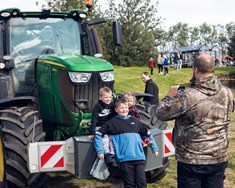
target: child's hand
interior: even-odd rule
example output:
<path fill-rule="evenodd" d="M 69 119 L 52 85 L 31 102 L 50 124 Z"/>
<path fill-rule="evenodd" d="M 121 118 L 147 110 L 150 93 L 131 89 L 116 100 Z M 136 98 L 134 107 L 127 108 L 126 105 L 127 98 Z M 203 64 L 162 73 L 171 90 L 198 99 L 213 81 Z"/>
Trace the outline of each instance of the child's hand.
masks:
<path fill-rule="evenodd" d="M 97 154 L 97 155 L 100 159 L 104 160 L 104 154 Z"/>
<path fill-rule="evenodd" d="M 94 138 L 94 135 L 90 135 L 87 137 L 91 140 L 95 139 Z"/>
<path fill-rule="evenodd" d="M 158 156 L 158 152 L 154 152 L 153 154 L 156 158 Z"/>

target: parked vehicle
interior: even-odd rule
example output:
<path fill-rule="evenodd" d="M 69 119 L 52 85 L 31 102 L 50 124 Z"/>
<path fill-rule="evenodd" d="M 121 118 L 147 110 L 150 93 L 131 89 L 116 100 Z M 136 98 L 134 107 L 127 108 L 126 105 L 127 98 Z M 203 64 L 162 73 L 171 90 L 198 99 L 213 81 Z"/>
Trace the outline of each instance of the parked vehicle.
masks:
<path fill-rule="evenodd" d="M 99 58 L 102 54 L 102 50 L 97 32 L 92 26 L 106 22 L 104 18 L 89 20 L 87 11 L 76 9 L 65 12 L 52 12 L 46 9 L 39 12 L 22 12 L 16 8 L 0 10 L 0 13 L 0 113 L 0 187 L 31 187 L 35 188 L 42 187 L 46 180 L 46 172 L 67 170 L 78 177 L 90 177 L 89 169 L 96 156 L 92 146 L 92 141 L 86 140 L 89 133 L 89 124 L 91 117 L 91 111 L 94 105 L 98 100 L 98 92 L 101 87 L 107 86 L 114 91 L 114 69 L 112 64 L 103 59 Z M 161 129 L 166 129 L 166 123 L 160 121 L 154 117 L 154 110 L 156 106 L 146 109 L 143 105 L 139 104 L 143 120 L 152 130 L 159 142 L 163 142 Z M 168 165 L 167 157 L 162 154 L 159 158 L 159 164 L 155 164 L 155 160 L 148 159 L 146 170 L 146 176 L 149 182 L 157 181 L 165 175 L 165 170 Z M 113 22 L 114 44 L 121 46 L 122 41 L 119 22 Z M 53 160 L 47 163 L 53 155 L 60 156 L 59 160 Z M 52 153 L 46 152 L 48 148 L 52 148 Z M 163 144 L 159 147 L 163 152 Z"/>

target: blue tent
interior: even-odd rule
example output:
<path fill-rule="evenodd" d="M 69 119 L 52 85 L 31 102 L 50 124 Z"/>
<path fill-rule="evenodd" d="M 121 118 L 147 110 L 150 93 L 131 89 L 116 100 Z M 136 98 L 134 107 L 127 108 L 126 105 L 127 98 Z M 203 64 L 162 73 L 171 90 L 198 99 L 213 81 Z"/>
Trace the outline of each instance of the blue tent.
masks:
<path fill-rule="evenodd" d="M 182 54 L 183 64 L 182 68 L 183 67 L 191 67 L 193 60 L 195 56 L 201 53 L 205 53 L 209 54 L 214 57 L 215 60 L 221 60 L 221 52 L 220 48 L 216 45 L 212 46 L 200 45 L 197 45 L 193 46 L 188 46 L 178 47 L 174 48 L 170 53 L 171 61 L 173 64 L 172 59 L 175 53 L 178 52 Z"/>
<path fill-rule="evenodd" d="M 180 52 L 185 53 L 192 52 L 196 52 L 200 53 L 198 52 L 206 50 L 205 49 L 205 45 L 198 45 L 194 46 L 191 46 L 177 47 L 170 52 L 173 53 Z"/>

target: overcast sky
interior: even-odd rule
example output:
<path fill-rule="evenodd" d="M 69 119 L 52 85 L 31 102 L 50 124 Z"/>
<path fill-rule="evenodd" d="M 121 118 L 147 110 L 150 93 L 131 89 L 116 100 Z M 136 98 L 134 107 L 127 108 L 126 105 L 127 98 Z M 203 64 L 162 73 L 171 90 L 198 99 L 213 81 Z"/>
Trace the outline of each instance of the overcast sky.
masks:
<path fill-rule="evenodd" d="M 166 20 L 163 22 L 163 26 L 167 27 L 174 25 L 179 22 L 187 23 L 191 26 L 198 26 L 205 22 L 208 24 L 218 25 L 219 24 L 224 25 L 230 22 L 235 22 L 235 0 L 153 0 L 154 1 L 159 1 L 158 16 L 162 16 Z M 12 7 L 16 7 L 22 10 L 28 10 L 26 11 L 35 10 L 41 10 L 36 5 L 36 0 L 0 0 L 0 9 Z M 40 7 L 46 0 L 38 0 Z M 100 3 L 106 2 L 106 0 L 100 0 Z"/>
<path fill-rule="evenodd" d="M 191 26 L 198 26 L 205 22 L 205 23 L 215 25 L 219 24 L 224 25 L 228 23 L 233 21 L 235 24 L 235 0 L 159 0 L 159 6 L 158 10 L 159 16 L 165 17 L 164 25 L 167 27 L 174 25 L 179 22 L 187 23 Z"/>
<path fill-rule="evenodd" d="M 36 5 L 36 0 L 0 0 L 0 9 L 7 8 L 14 8 L 12 7 L 19 8 L 21 10 L 28 10 L 26 11 L 35 10 L 40 10 Z M 43 4 L 41 3 L 46 1 L 42 0 L 38 0 L 39 4 Z"/>

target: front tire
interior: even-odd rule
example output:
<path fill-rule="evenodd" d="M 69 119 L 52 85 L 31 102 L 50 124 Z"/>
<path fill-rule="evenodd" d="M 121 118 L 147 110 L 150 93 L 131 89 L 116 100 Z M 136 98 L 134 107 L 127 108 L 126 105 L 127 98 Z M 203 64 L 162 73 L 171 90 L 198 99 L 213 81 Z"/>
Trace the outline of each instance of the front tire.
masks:
<path fill-rule="evenodd" d="M 31 142 L 35 142 L 44 141 L 45 136 L 45 132 L 43 132 L 42 120 L 39 117 L 39 113 L 31 106 L 19 107 L 21 108 L 14 107 L 10 107 L 6 109 L 0 110 L 0 126 L 1 130 L 0 149 L 0 164 L 4 164 L 0 168 L 0 187 L 9 188 L 37 188 L 42 187 L 45 182 L 46 178 L 46 174 L 41 173 L 31 174 L 30 173 L 27 166 L 27 144 Z"/>

